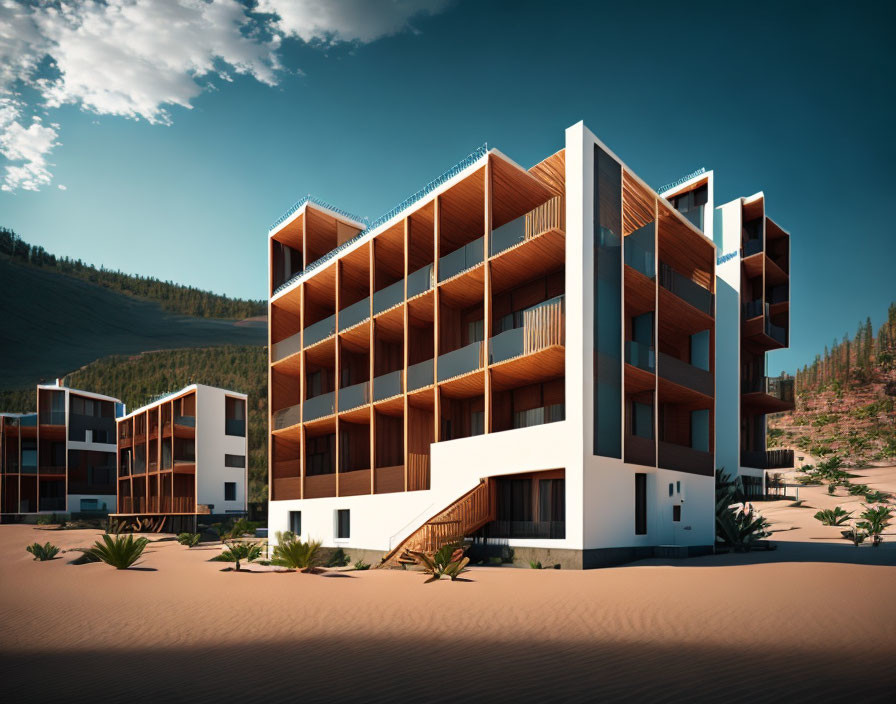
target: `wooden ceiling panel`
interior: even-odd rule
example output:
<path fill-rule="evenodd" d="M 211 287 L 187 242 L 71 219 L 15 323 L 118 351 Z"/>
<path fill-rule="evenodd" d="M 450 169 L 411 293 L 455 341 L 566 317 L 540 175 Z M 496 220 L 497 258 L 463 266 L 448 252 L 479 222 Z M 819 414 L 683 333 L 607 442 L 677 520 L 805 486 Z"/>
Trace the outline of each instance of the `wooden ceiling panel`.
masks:
<path fill-rule="evenodd" d="M 564 196 L 565 192 L 565 148 L 561 150 L 530 168 L 529 172 L 543 182 L 556 195 Z"/>
<path fill-rule="evenodd" d="M 656 219 L 656 196 L 635 179 L 627 170 L 623 170 L 623 233 L 625 237 Z"/>

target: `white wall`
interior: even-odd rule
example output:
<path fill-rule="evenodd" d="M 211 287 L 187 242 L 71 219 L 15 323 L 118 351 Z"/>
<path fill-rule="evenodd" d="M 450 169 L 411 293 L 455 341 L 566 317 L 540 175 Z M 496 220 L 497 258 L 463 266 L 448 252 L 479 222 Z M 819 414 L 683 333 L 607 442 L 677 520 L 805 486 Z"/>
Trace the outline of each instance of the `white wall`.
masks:
<path fill-rule="evenodd" d="M 245 395 L 203 385 L 196 385 L 197 408 L 196 413 L 196 463 L 197 503 L 213 505 L 212 513 L 221 514 L 231 511 L 246 511 L 247 504 L 246 468 L 225 467 L 225 454 L 243 455 L 248 465 L 248 454 L 247 437 L 225 435 L 225 397 L 230 396 L 246 400 Z M 224 482 L 236 482 L 236 500 L 224 501 Z"/>
<path fill-rule="evenodd" d="M 96 499 L 100 507 L 104 503 L 108 512 L 112 513 L 116 511 L 117 499 L 116 495 L 96 494 L 68 494 L 68 512 L 73 513 L 77 513 L 81 511 L 80 503 L 82 499 Z"/>

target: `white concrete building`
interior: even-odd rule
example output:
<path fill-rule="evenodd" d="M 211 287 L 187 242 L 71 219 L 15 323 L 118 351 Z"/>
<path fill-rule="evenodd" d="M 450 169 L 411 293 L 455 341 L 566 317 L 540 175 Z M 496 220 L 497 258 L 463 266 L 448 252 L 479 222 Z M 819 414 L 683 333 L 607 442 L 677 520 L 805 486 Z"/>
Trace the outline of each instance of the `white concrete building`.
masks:
<path fill-rule="evenodd" d="M 175 392 L 164 395 L 118 420 L 118 488 L 119 510 L 115 517 L 122 521 L 140 522 L 160 531 L 175 532 L 194 529 L 199 516 L 211 520 L 246 514 L 248 482 L 247 398 L 245 394 L 199 384 L 193 384 Z"/>
<path fill-rule="evenodd" d="M 658 196 L 580 122 L 566 130 L 564 149 L 526 170 L 495 149 L 481 148 L 379 220 L 366 226 L 361 219 L 306 197 L 270 228 L 270 532 L 287 529 L 373 561 L 386 554 L 392 564 L 408 546 L 429 549 L 461 537 L 473 538 L 476 551 L 512 548 L 517 559 L 534 558 L 581 568 L 617 563 L 661 552 L 681 555 L 711 552 L 714 541 L 714 474 L 717 437 L 723 437 L 717 418 L 716 245 L 713 241 L 712 174 L 697 173 Z"/>

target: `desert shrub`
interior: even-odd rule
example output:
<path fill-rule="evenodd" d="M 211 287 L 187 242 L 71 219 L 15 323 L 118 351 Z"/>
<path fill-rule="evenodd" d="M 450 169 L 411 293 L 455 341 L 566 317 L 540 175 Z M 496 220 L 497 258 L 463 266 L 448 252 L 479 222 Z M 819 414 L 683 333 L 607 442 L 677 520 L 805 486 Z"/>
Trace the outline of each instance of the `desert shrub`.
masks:
<path fill-rule="evenodd" d="M 308 572 L 313 570 L 320 562 L 321 541 L 314 541 L 302 542 L 294 538 L 286 541 L 281 540 L 274 550 L 271 564 L 292 569 L 300 569 Z M 277 536 L 282 539 L 282 534 Z"/>
<path fill-rule="evenodd" d="M 836 485 L 834 483 L 830 483 L 827 488 L 827 493 L 832 496 L 835 492 Z"/>
<path fill-rule="evenodd" d="M 102 541 L 97 541 L 90 551 L 97 559 L 118 569 L 126 569 L 134 565 L 142 555 L 145 548 L 149 541 L 142 537 L 135 539 L 133 535 L 124 536 L 118 535 L 113 538 L 108 535 L 102 535 Z"/>
<path fill-rule="evenodd" d="M 367 563 L 362 559 L 357 560 L 353 566 L 356 571 L 362 571 L 370 569 L 371 565 Z"/>
<path fill-rule="evenodd" d="M 222 543 L 239 539 L 245 534 L 250 532 L 250 526 L 248 521 L 244 517 L 236 520 L 231 520 L 225 523 L 212 524 L 211 529 L 217 533 Z"/>
<path fill-rule="evenodd" d="M 295 541 L 298 538 L 294 532 L 288 530 L 286 531 L 277 531 L 275 534 L 276 540 L 278 544 Z"/>
<path fill-rule="evenodd" d="M 26 547 L 26 551 L 32 554 L 35 561 L 45 561 L 52 560 L 59 552 L 59 548 L 51 543 L 47 542 L 43 545 L 36 542 Z"/>
<path fill-rule="evenodd" d="M 213 558 L 212 561 L 234 563 L 234 571 L 239 571 L 241 566 L 241 562 L 251 562 L 261 557 L 262 551 L 261 544 L 255 543 L 228 542 L 225 550 L 219 555 Z"/>
<path fill-rule="evenodd" d="M 443 546 L 431 556 L 423 552 L 415 551 L 409 551 L 412 556 L 425 573 L 431 576 L 424 583 L 428 583 L 439 580 L 446 575 L 454 582 L 460 575 L 468 570 L 466 566 L 469 562 L 469 558 L 464 555 L 465 548 L 457 544 L 448 544 Z"/>
<path fill-rule="evenodd" d="M 867 534 L 864 530 L 854 527 L 842 532 L 843 537 L 853 542 L 856 547 L 863 543 L 867 536 Z"/>
<path fill-rule="evenodd" d="M 874 507 L 865 507 L 866 510 L 860 515 L 862 522 L 857 522 L 856 527 L 865 531 L 872 540 L 872 546 L 875 547 L 879 546 L 883 539 L 882 534 L 889 524 L 892 517 L 892 509 L 887 506 L 882 505 Z"/>
<path fill-rule="evenodd" d="M 861 484 L 855 484 L 857 485 L 850 484 L 847 489 L 848 493 L 854 496 L 863 495 L 867 493 L 870 489 L 867 485 Z"/>
<path fill-rule="evenodd" d="M 761 540 L 768 537 L 768 521 L 746 503 L 741 481 L 739 477 L 732 479 L 722 470 L 716 470 L 716 504 L 715 508 L 716 528 L 716 540 L 738 551 L 749 550 Z"/>
<path fill-rule="evenodd" d="M 875 490 L 869 490 L 864 494 L 865 500 L 869 503 L 885 503 L 890 499 L 890 495 L 884 492 L 879 491 Z"/>
<path fill-rule="evenodd" d="M 60 522 L 57 517 L 55 513 L 49 515 L 45 514 L 41 514 L 37 516 L 36 523 L 38 525 L 55 525 Z"/>
<path fill-rule="evenodd" d="M 201 541 L 201 534 L 185 532 L 177 535 L 177 540 L 181 545 L 185 545 L 190 548 L 195 546 Z"/>
<path fill-rule="evenodd" d="M 530 560 L 529 563 L 531 569 L 534 569 L 539 570 L 543 569 L 542 564 L 540 561 L 534 560 Z"/>
<path fill-rule="evenodd" d="M 349 564 L 349 557 L 342 548 L 338 548 L 330 554 L 325 565 L 327 567 L 341 567 Z"/>
<path fill-rule="evenodd" d="M 837 526 L 842 525 L 852 516 L 852 512 L 847 512 L 839 506 L 832 509 L 824 509 L 817 512 L 814 516 L 815 519 L 820 521 L 824 526 Z"/>

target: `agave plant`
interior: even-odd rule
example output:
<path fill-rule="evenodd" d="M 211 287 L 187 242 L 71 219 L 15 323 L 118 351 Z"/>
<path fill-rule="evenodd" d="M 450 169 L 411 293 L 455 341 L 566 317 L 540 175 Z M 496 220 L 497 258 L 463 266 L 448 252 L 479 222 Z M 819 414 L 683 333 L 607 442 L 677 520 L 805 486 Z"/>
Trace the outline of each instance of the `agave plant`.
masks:
<path fill-rule="evenodd" d="M 36 542 L 26 547 L 26 551 L 32 554 L 35 561 L 45 561 L 53 559 L 59 552 L 59 548 L 47 541 L 44 545 L 42 545 Z"/>
<path fill-rule="evenodd" d="M 716 537 L 717 541 L 738 551 L 749 550 L 761 540 L 768 537 L 768 520 L 754 510 L 746 503 L 740 478 L 732 479 L 720 469 L 716 476 Z"/>
<path fill-rule="evenodd" d="M 134 565 L 141 556 L 149 541 L 145 537 L 136 538 L 132 535 L 125 536 L 117 535 L 113 538 L 104 533 L 102 541 L 96 541 L 95 546 L 88 551 L 97 559 L 118 569 L 126 569 Z"/>
<path fill-rule="evenodd" d="M 889 524 L 892 517 L 892 509 L 888 506 L 881 505 L 873 507 L 865 506 L 866 510 L 860 516 L 862 521 L 857 523 L 857 527 L 863 529 L 872 540 L 872 547 L 878 547 L 883 540 L 882 533 Z"/>
<path fill-rule="evenodd" d="M 854 496 L 863 495 L 870 491 L 870 489 L 867 485 L 861 484 L 850 484 L 847 490 L 849 494 Z"/>
<path fill-rule="evenodd" d="M 824 526 L 837 526 L 845 524 L 852 516 L 852 512 L 848 512 L 838 506 L 833 509 L 824 509 L 817 512 L 814 516 L 815 519 L 820 521 Z"/>
<path fill-rule="evenodd" d="M 278 535 L 279 543 L 274 549 L 271 564 L 292 569 L 300 569 L 306 572 L 311 572 L 320 562 L 321 541 L 313 541 L 303 542 L 294 538 L 290 540 L 282 540 L 282 536 Z"/>
<path fill-rule="evenodd" d="M 370 563 L 365 562 L 363 559 L 359 559 L 359 560 L 355 562 L 353 566 L 354 570 L 358 571 L 362 571 L 369 570 L 371 566 Z"/>
<path fill-rule="evenodd" d="M 185 532 L 178 534 L 177 539 L 178 543 L 185 545 L 189 548 L 196 546 L 201 541 L 201 534 Z"/>
<path fill-rule="evenodd" d="M 868 503 L 875 504 L 884 503 L 888 502 L 890 495 L 884 492 L 876 490 L 870 490 L 865 494 L 865 498 Z"/>
<path fill-rule="evenodd" d="M 425 573 L 431 575 L 425 583 L 440 580 L 443 575 L 447 575 L 453 582 L 463 573 L 468 571 L 466 567 L 470 559 L 464 555 L 465 548 L 454 544 L 449 544 L 442 547 L 431 556 L 424 552 L 416 551 L 409 551 L 411 555 L 420 566 Z"/>
<path fill-rule="evenodd" d="M 867 533 L 863 530 L 855 526 L 841 533 L 843 537 L 853 542 L 857 548 L 867 537 Z"/>
<path fill-rule="evenodd" d="M 262 548 L 260 544 L 256 543 L 249 543 L 229 542 L 226 549 L 219 555 L 213 558 L 212 561 L 229 562 L 234 563 L 234 570 L 239 572 L 241 562 L 252 562 L 260 557 L 262 553 Z"/>

